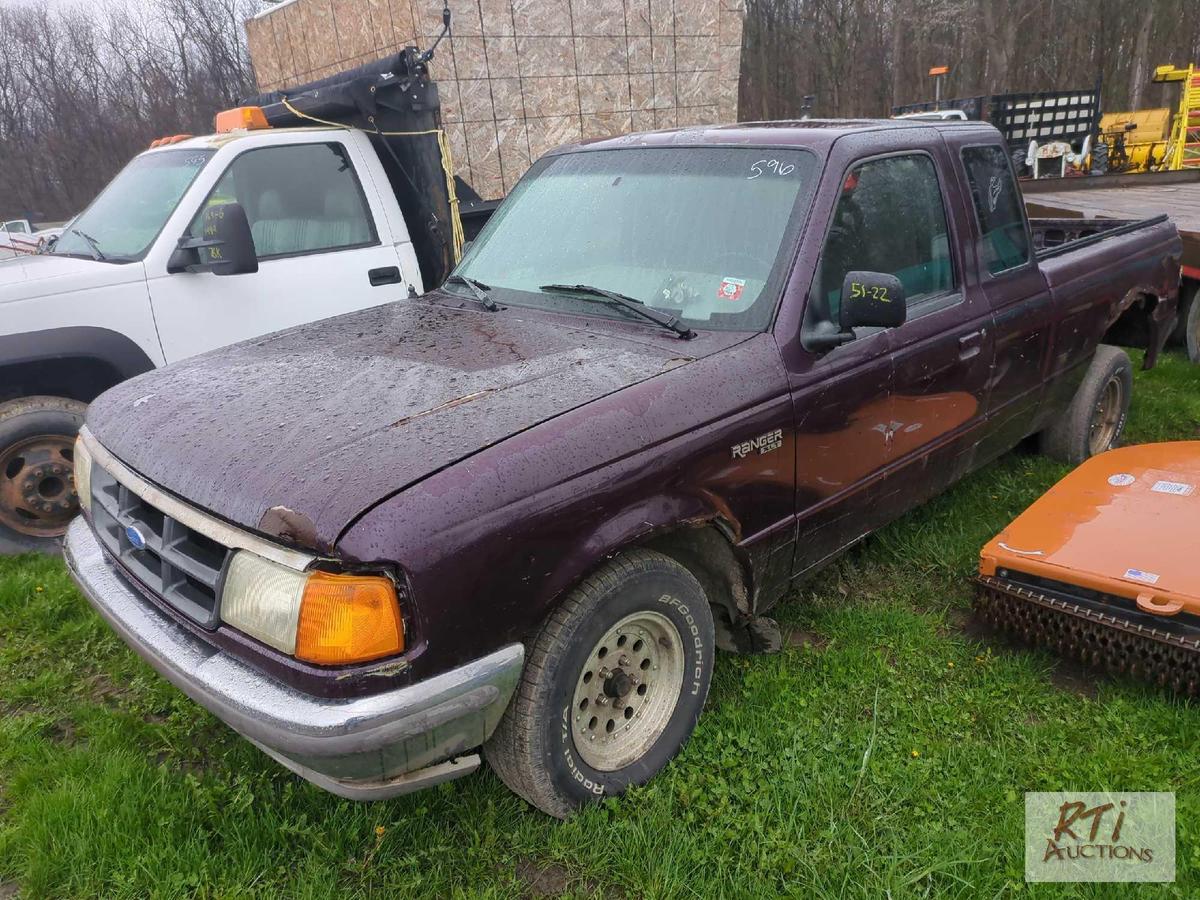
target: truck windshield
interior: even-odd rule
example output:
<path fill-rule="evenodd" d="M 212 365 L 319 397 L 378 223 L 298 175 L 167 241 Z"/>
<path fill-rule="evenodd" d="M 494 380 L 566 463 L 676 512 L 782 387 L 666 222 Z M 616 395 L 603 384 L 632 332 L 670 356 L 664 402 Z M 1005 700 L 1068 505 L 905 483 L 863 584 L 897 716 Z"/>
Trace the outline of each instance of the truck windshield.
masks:
<path fill-rule="evenodd" d="M 628 316 L 618 305 L 604 306 L 540 286 L 585 284 L 620 293 L 667 312 L 700 329 L 764 330 L 772 319 L 786 267 L 783 263 L 809 207 L 817 158 L 806 150 L 709 146 L 582 151 L 541 159 L 519 184 L 478 237 L 456 272 L 488 286 L 499 302 L 595 315 Z"/>
<path fill-rule="evenodd" d="M 179 149 L 145 154 L 134 158 L 78 217 L 68 225 L 56 242 L 52 252 L 57 255 L 80 256 L 114 262 L 127 262 L 141 259 L 148 251 L 189 186 L 213 154 L 210 150 Z"/>

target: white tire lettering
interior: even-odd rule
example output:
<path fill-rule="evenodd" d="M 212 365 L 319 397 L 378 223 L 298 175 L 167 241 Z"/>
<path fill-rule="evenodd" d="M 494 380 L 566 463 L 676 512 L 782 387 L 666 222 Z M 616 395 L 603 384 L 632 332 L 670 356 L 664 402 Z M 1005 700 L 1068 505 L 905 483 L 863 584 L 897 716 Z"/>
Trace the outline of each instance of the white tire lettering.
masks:
<path fill-rule="evenodd" d="M 602 796 L 605 792 L 603 785 L 596 783 L 582 772 L 575 763 L 571 750 L 569 717 L 571 708 L 567 705 L 562 711 L 562 727 L 561 734 L 564 759 L 573 779 L 584 787 L 588 791 L 597 796 Z"/>
<path fill-rule="evenodd" d="M 696 622 L 687 605 L 669 594 L 663 594 L 657 601 L 674 607 L 683 615 L 693 638 L 695 653 L 695 667 L 693 673 L 694 682 L 692 686 L 691 695 L 696 697 L 700 692 L 703 675 L 704 655 L 704 646 Z"/>

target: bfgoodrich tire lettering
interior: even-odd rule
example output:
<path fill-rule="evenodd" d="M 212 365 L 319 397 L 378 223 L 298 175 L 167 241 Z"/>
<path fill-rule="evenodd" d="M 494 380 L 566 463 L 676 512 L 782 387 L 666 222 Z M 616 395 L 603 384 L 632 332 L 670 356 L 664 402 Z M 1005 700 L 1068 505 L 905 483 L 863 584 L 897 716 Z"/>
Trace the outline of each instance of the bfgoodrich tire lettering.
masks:
<path fill-rule="evenodd" d="M 564 817 L 585 803 L 621 793 L 630 786 L 645 783 L 675 755 L 691 735 L 707 697 L 714 661 L 715 639 L 712 615 L 704 591 L 692 574 L 675 560 L 654 551 L 635 550 L 613 559 L 583 582 L 550 616 L 532 643 L 520 686 L 484 752 L 491 767 L 512 790 L 552 816 Z M 654 669 L 677 671 L 665 661 L 678 650 L 678 677 L 666 678 L 675 696 L 671 711 L 648 719 L 654 727 L 644 732 L 637 712 L 653 705 Z M 578 745 L 583 736 L 617 741 L 627 727 L 620 751 L 607 755 Z M 579 692 L 589 671 L 596 693 Z M 637 741 L 638 733 L 648 736 L 643 748 Z M 647 644 L 650 634 L 663 643 Z"/>

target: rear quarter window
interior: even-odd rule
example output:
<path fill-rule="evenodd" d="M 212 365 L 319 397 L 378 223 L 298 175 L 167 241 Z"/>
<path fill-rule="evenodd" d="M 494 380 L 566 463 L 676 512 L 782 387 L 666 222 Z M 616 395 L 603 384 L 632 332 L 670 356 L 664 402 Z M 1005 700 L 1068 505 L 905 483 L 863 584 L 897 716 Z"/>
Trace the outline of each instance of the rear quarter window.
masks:
<path fill-rule="evenodd" d="M 993 275 L 1025 265 L 1031 258 L 1029 237 L 1022 211 L 1022 200 L 1012 173 L 1010 160 L 1004 150 L 996 146 L 964 147 L 962 157 L 981 234 L 980 243 L 980 262 Z"/>

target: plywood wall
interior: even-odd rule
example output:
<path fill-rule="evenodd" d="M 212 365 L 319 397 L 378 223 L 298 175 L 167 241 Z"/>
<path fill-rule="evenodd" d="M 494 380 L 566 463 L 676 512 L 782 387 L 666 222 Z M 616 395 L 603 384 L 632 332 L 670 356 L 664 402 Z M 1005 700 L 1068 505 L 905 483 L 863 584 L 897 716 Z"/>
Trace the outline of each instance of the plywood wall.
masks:
<path fill-rule="evenodd" d="M 431 69 L 440 86 L 444 118 L 458 172 L 485 198 L 503 197 L 533 161 L 553 146 L 576 140 L 658 128 L 736 121 L 744 0 L 451 0 L 454 33 L 441 46 Z M 249 47 L 260 89 L 270 90 L 319 78 L 388 55 L 409 43 L 426 48 L 441 30 L 441 0 L 287 0 L 246 23 Z"/>

